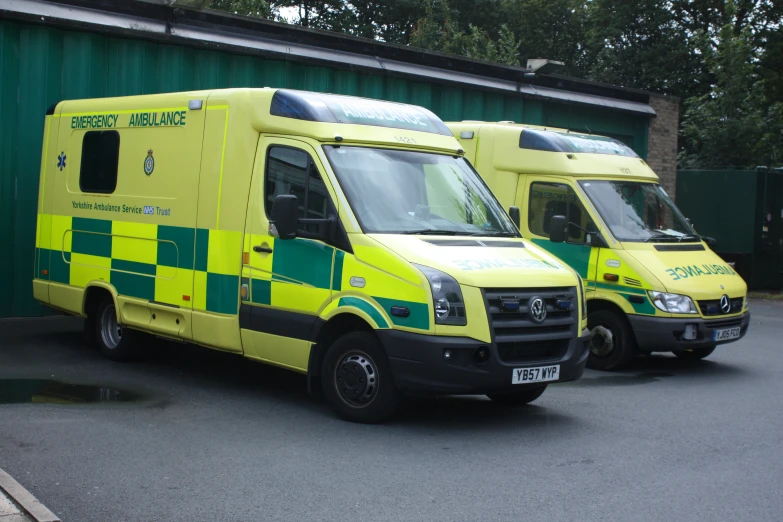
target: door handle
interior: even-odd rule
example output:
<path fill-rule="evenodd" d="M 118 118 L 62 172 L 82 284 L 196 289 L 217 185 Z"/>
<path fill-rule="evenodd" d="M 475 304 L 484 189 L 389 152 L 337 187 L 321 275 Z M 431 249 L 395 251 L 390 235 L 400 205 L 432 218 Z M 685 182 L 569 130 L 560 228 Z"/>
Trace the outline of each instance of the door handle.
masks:
<path fill-rule="evenodd" d="M 272 253 L 273 249 L 265 244 L 263 245 L 258 245 L 253 247 L 254 252 L 261 253 Z"/>

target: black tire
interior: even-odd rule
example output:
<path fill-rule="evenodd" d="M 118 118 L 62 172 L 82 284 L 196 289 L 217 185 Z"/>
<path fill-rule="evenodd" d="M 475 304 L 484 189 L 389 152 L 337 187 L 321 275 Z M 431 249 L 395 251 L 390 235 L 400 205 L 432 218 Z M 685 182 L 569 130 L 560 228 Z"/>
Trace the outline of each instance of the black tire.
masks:
<path fill-rule="evenodd" d="M 593 334 L 590 346 L 590 353 L 587 363 L 588 368 L 607 371 L 621 370 L 630 363 L 636 352 L 636 339 L 625 317 L 618 315 L 615 311 L 603 309 L 592 312 L 588 315 L 588 327 Z"/>
<path fill-rule="evenodd" d="M 713 353 L 716 347 L 717 346 L 711 346 L 695 348 L 689 350 L 675 351 L 674 353 L 676 356 L 685 360 L 690 360 L 694 361 L 703 359 L 707 357 Z"/>
<path fill-rule="evenodd" d="M 352 332 L 339 337 L 328 349 L 322 364 L 321 381 L 323 391 L 326 401 L 339 417 L 348 421 L 360 423 L 377 423 L 388 419 L 395 413 L 400 403 L 401 395 L 394 382 L 389 362 L 380 343 L 372 332 Z"/>
<path fill-rule="evenodd" d="M 536 400 L 543 394 L 548 385 L 544 385 L 538 388 L 529 389 L 516 392 L 492 394 L 487 395 L 492 401 L 501 404 L 511 406 L 517 406 L 526 405 Z"/>
<path fill-rule="evenodd" d="M 117 321 L 117 314 L 112 297 L 105 297 L 95 309 L 94 316 L 89 319 L 93 322 L 95 344 L 102 355 L 109 359 L 117 361 L 127 361 L 136 357 L 137 351 L 134 345 L 133 332 L 120 326 Z"/>

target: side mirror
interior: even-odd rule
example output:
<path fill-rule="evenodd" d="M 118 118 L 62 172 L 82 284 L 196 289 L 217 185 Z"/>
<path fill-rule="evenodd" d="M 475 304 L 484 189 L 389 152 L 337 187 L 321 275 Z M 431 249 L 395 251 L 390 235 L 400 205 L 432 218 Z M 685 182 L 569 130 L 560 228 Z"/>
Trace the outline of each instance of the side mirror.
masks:
<path fill-rule="evenodd" d="M 511 206 L 509 209 L 509 215 L 512 220 L 519 229 L 520 227 L 520 210 L 519 208 L 515 206 Z"/>
<path fill-rule="evenodd" d="M 549 230 L 550 234 L 550 241 L 557 243 L 565 242 L 567 235 L 568 222 L 566 217 L 561 215 L 556 215 L 551 217 Z"/>
<path fill-rule="evenodd" d="M 286 194 L 277 196 L 274 201 L 272 211 L 272 220 L 278 235 L 279 239 L 286 240 L 297 238 L 298 216 L 299 211 L 298 206 L 298 198 L 294 195 Z"/>

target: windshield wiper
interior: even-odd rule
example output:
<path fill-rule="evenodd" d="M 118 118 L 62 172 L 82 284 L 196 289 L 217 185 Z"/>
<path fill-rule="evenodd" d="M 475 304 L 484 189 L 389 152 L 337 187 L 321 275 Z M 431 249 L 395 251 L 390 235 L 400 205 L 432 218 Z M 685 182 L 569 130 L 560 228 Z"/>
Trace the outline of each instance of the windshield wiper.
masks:
<path fill-rule="evenodd" d="M 657 232 L 647 238 L 642 242 L 649 242 L 654 240 L 658 241 L 665 240 L 671 240 L 678 241 L 681 239 L 676 236 L 673 236 L 665 233 L 655 231 Z"/>
<path fill-rule="evenodd" d="M 488 232 L 479 232 L 469 234 L 472 236 L 498 237 L 520 237 L 522 236 L 514 232 L 496 231 L 492 231 Z"/>
<path fill-rule="evenodd" d="M 410 230 L 400 231 L 399 234 L 416 235 L 470 235 L 464 232 L 447 230 L 429 229 L 422 229 L 420 230 Z"/>

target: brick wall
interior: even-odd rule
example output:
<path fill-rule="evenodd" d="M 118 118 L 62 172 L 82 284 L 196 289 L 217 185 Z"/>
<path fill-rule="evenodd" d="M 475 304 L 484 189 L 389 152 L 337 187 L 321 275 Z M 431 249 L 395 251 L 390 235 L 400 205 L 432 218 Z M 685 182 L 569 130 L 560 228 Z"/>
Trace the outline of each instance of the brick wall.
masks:
<path fill-rule="evenodd" d="M 648 149 L 647 162 L 660 178 L 661 183 L 671 198 L 675 199 L 677 163 L 677 147 L 679 116 L 679 98 L 673 97 L 651 95 L 649 104 L 657 112 L 657 117 L 651 119 L 648 132 Z"/>

